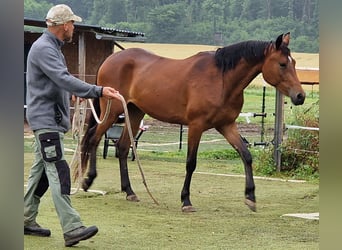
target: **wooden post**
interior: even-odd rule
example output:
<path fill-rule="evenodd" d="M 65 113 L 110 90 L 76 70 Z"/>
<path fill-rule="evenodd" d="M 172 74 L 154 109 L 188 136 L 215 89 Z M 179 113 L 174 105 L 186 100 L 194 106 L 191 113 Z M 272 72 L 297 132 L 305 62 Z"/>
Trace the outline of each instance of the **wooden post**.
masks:
<path fill-rule="evenodd" d="M 83 134 L 83 130 L 85 122 L 86 112 L 87 101 L 81 102 L 78 96 L 74 105 L 74 112 L 72 120 L 72 135 L 77 141 L 77 145 L 73 156 L 69 165 L 73 171 L 79 171 L 81 164 L 81 137 Z M 78 39 L 79 39 L 78 44 L 78 78 L 85 81 L 86 61 L 85 37 L 84 33 L 80 31 Z M 78 187 L 81 186 L 82 177 L 82 173 L 80 171 L 78 174 Z M 79 190 L 77 188 L 75 192 L 70 194 L 74 194 Z"/>
<path fill-rule="evenodd" d="M 281 152 L 280 148 L 283 138 L 283 134 L 284 114 L 284 95 L 278 90 L 276 90 L 276 99 L 275 116 L 275 120 L 274 141 L 274 159 L 276 164 L 276 168 L 279 173 L 281 170 Z"/>
<path fill-rule="evenodd" d="M 79 33 L 78 50 L 78 78 L 84 81 L 86 80 L 86 46 L 85 35 L 84 31 Z M 82 102 L 81 101 L 79 97 L 78 96 L 75 105 L 76 108 L 75 111 L 78 110 L 79 112 L 80 113 L 75 115 L 79 115 L 79 119 L 75 119 L 77 120 L 79 124 L 75 125 L 78 126 L 79 130 L 78 141 L 79 139 L 78 145 L 80 145 L 81 137 L 83 134 L 83 130 L 85 122 L 86 114 L 87 103 L 86 101 Z"/>
<path fill-rule="evenodd" d="M 85 81 L 86 61 L 86 53 L 85 40 L 85 36 L 84 32 L 80 32 L 79 35 L 79 40 L 78 45 L 79 43 L 78 54 L 78 71 L 79 76 L 78 76 L 81 80 Z"/>

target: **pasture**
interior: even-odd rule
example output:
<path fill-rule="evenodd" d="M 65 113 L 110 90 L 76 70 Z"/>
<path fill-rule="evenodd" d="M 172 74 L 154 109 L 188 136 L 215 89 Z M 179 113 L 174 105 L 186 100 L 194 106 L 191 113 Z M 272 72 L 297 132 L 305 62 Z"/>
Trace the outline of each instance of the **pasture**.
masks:
<path fill-rule="evenodd" d="M 142 182 L 141 176 L 135 161 L 128 161 L 132 186 L 140 199 L 138 203 L 125 201 L 125 194 L 120 191 L 119 163 L 115 157 L 113 147 L 109 147 L 109 152 L 106 161 L 102 157 L 102 141 L 97 153 L 98 163 L 98 175 L 90 189 L 105 191 L 106 195 L 80 191 L 71 197 L 73 206 L 78 210 L 85 225 L 98 225 L 99 233 L 93 238 L 77 245 L 77 249 L 232 249 L 319 249 L 319 221 L 281 216 L 290 213 L 308 213 L 319 212 L 319 186 L 317 182 L 308 182 L 299 183 L 288 181 L 255 179 L 256 188 L 257 212 L 253 212 L 243 203 L 245 179 L 237 175 L 244 173 L 240 157 L 226 160 L 207 157 L 206 153 L 230 147 L 225 141 L 223 137 L 212 131 L 207 131 L 203 135 L 199 150 L 198 164 L 192 180 L 191 192 L 192 202 L 197 211 L 193 213 L 181 213 L 180 193 L 185 175 L 186 132 L 184 134 L 182 151 L 178 151 L 179 126 L 159 123 L 146 116 L 145 124 L 150 126 L 139 141 L 138 153 L 150 191 L 160 205 L 155 205 L 148 195 Z M 50 195 L 49 190 L 41 201 L 38 223 L 51 229 L 52 235 L 48 238 L 24 236 L 24 249 L 60 249 L 64 243 L 61 228 Z M 164 56 L 175 58 L 183 58 L 202 50 L 213 50 L 213 46 L 182 45 L 136 44 L 121 43 L 125 47 L 142 47 Z M 244 112 L 261 112 L 261 91 L 262 79 L 246 89 Z M 26 183 L 30 167 L 33 160 L 32 148 L 33 138 L 28 132 L 24 140 L 24 185 Z M 239 118 L 241 127 L 252 126 L 245 131 L 244 136 L 248 135 L 251 141 L 259 139 L 260 118 L 252 118 L 252 123 L 248 124 L 244 118 Z M 303 67 L 318 67 L 318 55 L 296 54 L 292 55 L 297 61 L 297 65 Z M 267 112 L 272 113 L 274 109 L 274 89 L 267 88 L 266 104 Z M 67 160 L 71 160 L 73 150 L 76 143 L 68 132 L 66 138 Z M 318 91 L 307 86 L 309 103 L 318 99 Z M 285 110 L 287 119 L 293 107 L 288 105 Z M 273 124 L 273 116 L 267 115 L 266 123 Z M 272 130 L 266 136 L 266 141 L 273 136 Z"/>
<path fill-rule="evenodd" d="M 230 160 L 213 160 L 199 155 L 198 166 L 194 174 L 191 189 L 193 203 L 198 212 L 188 214 L 181 212 L 180 192 L 185 174 L 185 155 L 180 152 L 172 154 L 164 154 L 160 152 L 138 150 L 148 187 L 160 205 L 154 204 L 145 189 L 135 161 L 128 161 L 132 185 L 141 201 L 137 203 L 125 201 L 125 194 L 120 192 L 120 183 L 118 162 L 111 147 L 106 160 L 102 159 L 101 146 L 98 153 L 98 176 L 91 189 L 105 191 L 105 195 L 80 191 L 72 196 L 72 203 L 79 212 L 86 225 L 98 225 L 99 232 L 92 240 L 81 242 L 77 247 L 81 249 L 226 249 L 319 249 L 319 221 L 281 216 L 288 213 L 310 213 L 318 211 L 319 199 L 319 185 L 311 182 L 299 183 L 255 179 L 257 203 L 257 213 L 251 212 L 243 202 L 244 178 L 225 176 L 227 174 L 235 174 L 244 172 L 240 158 Z M 49 227 L 52 232 L 51 238 L 24 237 L 25 249 L 60 249 L 63 243 L 62 233 L 49 191 L 42 199 L 38 221 L 41 225 Z M 24 183 L 25 184 L 33 158 L 32 149 L 32 138 L 28 137 L 25 141 Z M 66 149 L 74 147 L 70 134 L 66 141 Z M 66 155 L 71 161 L 72 151 Z"/>

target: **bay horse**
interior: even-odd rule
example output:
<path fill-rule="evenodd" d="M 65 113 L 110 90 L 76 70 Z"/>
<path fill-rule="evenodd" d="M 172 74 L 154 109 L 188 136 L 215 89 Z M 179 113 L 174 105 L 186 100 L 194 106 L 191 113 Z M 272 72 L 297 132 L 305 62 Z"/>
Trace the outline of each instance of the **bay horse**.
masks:
<path fill-rule="evenodd" d="M 110 55 L 99 68 L 97 76 L 97 84 L 101 86 L 109 86 L 117 89 L 126 101 L 133 133 L 134 136 L 138 131 L 140 122 L 146 114 L 160 121 L 188 126 L 188 141 L 186 161 L 186 175 L 181 193 L 182 211 L 187 212 L 196 211 L 190 200 L 190 186 L 193 173 L 196 167 L 198 149 L 202 133 L 208 129 L 215 128 L 235 149 L 239 154 L 244 165 L 245 175 L 245 203 L 252 211 L 256 211 L 255 187 L 252 170 L 252 158 L 250 152 L 241 138 L 235 121 L 240 113 L 244 102 L 243 91 L 256 76 L 261 72 L 265 81 L 290 98 L 294 105 L 300 105 L 304 103 L 305 93 L 297 76 L 295 68 L 296 61 L 291 55 L 288 47 L 290 40 L 290 33 L 279 35 L 275 41 L 244 41 L 212 51 L 201 52 L 185 59 L 179 60 L 171 59 L 159 56 L 138 48 L 127 49 Z M 117 120 L 119 115 L 123 113 L 122 103 L 116 99 L 112 101 L 109 118 L 103 123 L 98 125 L 92 117 L 88 123 L 88 127 L 82 141 L 82 169 L 84 174 L 90 159 L 87 177 L 83 180 L 82 187 L 85 191 L 90 187 L 97 175 L 96 166 L 96 150 L 101 139 L 106 130 Z M 131 186 L 128 172 L 127 159 L 130 148 L 130 142 L 127 127 L 125 127 L 120 138 L 117 143 L 117 155 L 119 160 L 121 180 L 121 190 L 126 193 L 126 200 L 139 201 Z M 93 100 L 101 119 L 103 118 L 107 103 L 105 97 Z"/>

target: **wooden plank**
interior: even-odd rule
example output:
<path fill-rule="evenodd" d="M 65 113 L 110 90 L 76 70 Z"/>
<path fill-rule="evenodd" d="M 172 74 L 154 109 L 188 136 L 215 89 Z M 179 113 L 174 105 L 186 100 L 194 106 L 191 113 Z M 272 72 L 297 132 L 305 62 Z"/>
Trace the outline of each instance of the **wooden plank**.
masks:
<path fill-rule="evenodd" d="M 313 68 L 297 68 L 296 71 L 299 79 L 302 84 L 308 84 L 312 85 L 319 84 L 319 69 Z"/>

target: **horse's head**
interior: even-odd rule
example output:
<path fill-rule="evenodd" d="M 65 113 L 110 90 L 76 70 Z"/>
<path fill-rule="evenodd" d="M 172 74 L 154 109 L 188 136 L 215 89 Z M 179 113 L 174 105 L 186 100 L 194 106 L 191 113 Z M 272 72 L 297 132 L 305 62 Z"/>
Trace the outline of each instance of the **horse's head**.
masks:
<path fill-rule="evenodd" d="M 271 42 L 265 49 L 265 60 L 262 69 L 263 78 L 270 84 L 275 87 L 281 92 L 286 95 L 290 97 L 293 104 L 296 105 L 300 105 L 304 103 L 305 97 L 305 93 L 297 76 L 295 68 L 296 61 L 291 56 L 290 51 L 288 47 L 290 39 L 290 33 L 284 34 L 286 35 L 281 35 L 277 38 L 275 43 Z"/>

